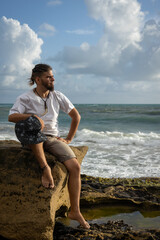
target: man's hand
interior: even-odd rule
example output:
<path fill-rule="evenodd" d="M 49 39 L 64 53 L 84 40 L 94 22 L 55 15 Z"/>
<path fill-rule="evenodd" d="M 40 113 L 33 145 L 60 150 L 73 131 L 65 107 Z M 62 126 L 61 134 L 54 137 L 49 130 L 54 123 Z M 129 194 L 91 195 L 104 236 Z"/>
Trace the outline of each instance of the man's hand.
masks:
<path fill-rule="evenodd" d="M 44 121 L 42 119 L 36 115 L 33 115 L 40 121 L 41 125 L 41 130 L 43 130 L 45 125 L 44 126 Z"/>
<path fill-rule="evenodd" d="M 61 138 L 62 137 L 57 137 L 57 139 L 61 141 L 67 143 L 65 144 L 69 144 L 71 141 L 72 140 Z"/>

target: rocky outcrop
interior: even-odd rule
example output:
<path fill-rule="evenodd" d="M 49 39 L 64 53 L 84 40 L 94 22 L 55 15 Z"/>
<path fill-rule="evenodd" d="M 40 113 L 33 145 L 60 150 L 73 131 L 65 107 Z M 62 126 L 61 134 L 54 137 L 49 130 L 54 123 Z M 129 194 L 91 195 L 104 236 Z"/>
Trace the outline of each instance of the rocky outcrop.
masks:
<path fill-rule="evenodd" d="M 0 141 L 0 235 L 8 239 L 42 240 L 49 240 L 53 239 L 53 231 L 55 223 L 55 216 L 64 215 L 70 206 L 67 185 L 68 174 L 66 169 L 63 164 L 59 163 L 52 155 L 46 153 L 47 161 L 51 168 L 55 183 L 55 187 L 53 190 L 45 189 L 41 184 L 41 176 L 39 168 L 34 156 L 30 150 L 23 149 L 19 143 L 15 141 Z M 71 147 L 75 153 L 79 162 L 81 163 L 88 149 L 87 147 Z"/>
<path fill-rule="evenodd" d="M 68 227 L 59 222 L 57 217 L 54 223 L 55 217 L 64 216 L 70 205 L 68 196 L 67 185 L 67 172 L 64 166 L 56 161 L 51 155 L 46 154 L 48 162 L 52 169 L 56 186 L 54 190 L 47 190 L 41 186 L 40 175 L 38 165 L 30 151 L 23 150 L 18 143 L 9 141 L 10 142 L 0 142 L 0 230 L 0 234 L 9 239 L 18 239 L 33 240 L 35 239 L 52 240 L 54 235 L 54 240 L 75 240 L 108 240 L 112 239 L 117 240 L 130 240 L 128 239 L 143 240 L 160 239 L 160 230 L 156 229 L 146 229 L 136 230 L 122 221 L 109 221 L 103 224 L 91 224 L 91 230 L 85 230 L 81 228 L 76 228 Z M 89 176 L 81 175 L 82 180 L 81 203 L 81 208 L 88 208 L 92 206 L 108 205 L 112 206 L 121 205 L 133 205 L 137 211 L 143 209 L 143 211 L 151 209 L 160 211 L 160 178 L 136 178 L 132 179 L 118 178 L 96 178 Z M 77 156 L 80 163 L 87 151 L 87 147 L 71 147 Z"/>
<path fill-rule="evenodd" d="M 160 238 L 160 230 L 155 229 L 151 229 L 135 230 L 130 226 L 122 221 L 123 220 L 119 220 L 117 221 L 108 221 L 107 223 L 98 225 L 99 224 L 90 224 L 91 228 L 87 231 L 79 227 L 77 228 L 67 227 L 63 224 L 59 222 L 56 223 L 54 233 L 54 240 L 159 240 Z"/>
<path fill-rule="evenodd" d="M 89 176 L 81 175 L 82 181 L 81 202 L 81 206 L 85 206 L 85 207 L 93 205 L 95 206 L 97 205 L 104 204 L 106 205 L 111 204 L 113 205 L 118 203 L 120 205 L 133 205 L 137 208 L 144 209 L 155 209 L 160 210 L 160 178 L 135 178 L 131 179 L 121 178 L 96 178 Z"/>
<path fill-rule="evenodd" d="M 118 206 L 133 206 L 137 211 L 160 210 L 160 178 L 134 178 L 136 179 L 114 178 L 109 179 L 107 178 L 97 178 L 85 175 L 81 175 L 82 180 L 81 203 L 81 209 L 85 208 L 85 209 L 93 207 L 102 205 L 109 206 L 116 206 L 118 203 Z M 105 223 L 101 224 L 90 224 L 91 228 L 87 231 L 79 227 L 75 228 L 70 226 L 66 226 L 60 222 L 56 221 L 54 232 L 54 240 L 120 240 L 160 240 L 160 229 L 135 229 L 134 226 L 130 226 L 122 220 L 115 221 L 109 221 Z"/>

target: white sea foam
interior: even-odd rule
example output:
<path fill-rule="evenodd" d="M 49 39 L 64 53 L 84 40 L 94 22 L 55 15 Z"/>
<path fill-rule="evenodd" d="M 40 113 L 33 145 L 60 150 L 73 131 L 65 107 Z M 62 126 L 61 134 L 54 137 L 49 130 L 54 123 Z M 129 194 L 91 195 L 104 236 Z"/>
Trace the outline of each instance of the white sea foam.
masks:
<path fill-rule="evenodd" d="M 83 129 L 77 133 L 77 135 L 74 141 L 74 145 L 87 145 L 89 148 L 88 152 L 83 161 L 82 166 L 82 173 L 95 176 L 108 177 L 160 177 L 160 148 L 159 150 L 160 142 L 160 134 L 152 132 L 148 133 L 144 133 L 140 132 L 136 133 L 110 132 L 109 131 L 103 132 L 99 132 Z"/>
<path fill-rule="evenodd" d="M 0 125 L 0 140 L 17 140 L 14 129 L 14 124 L 10 124 L 2 123 Z"/>

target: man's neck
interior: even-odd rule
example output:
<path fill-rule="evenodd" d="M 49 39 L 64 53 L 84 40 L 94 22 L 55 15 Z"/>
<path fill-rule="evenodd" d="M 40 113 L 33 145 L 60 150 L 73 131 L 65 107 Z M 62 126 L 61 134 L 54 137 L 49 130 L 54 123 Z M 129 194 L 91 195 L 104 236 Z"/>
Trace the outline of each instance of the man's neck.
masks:
<path fill-rule="evenodd" d="M 34 92 L 36 93 L 34 94 L 41 96 L 43 98 L 47 98 L 50 91 L 45 89 L 43 89 L 36 87 Z"/>

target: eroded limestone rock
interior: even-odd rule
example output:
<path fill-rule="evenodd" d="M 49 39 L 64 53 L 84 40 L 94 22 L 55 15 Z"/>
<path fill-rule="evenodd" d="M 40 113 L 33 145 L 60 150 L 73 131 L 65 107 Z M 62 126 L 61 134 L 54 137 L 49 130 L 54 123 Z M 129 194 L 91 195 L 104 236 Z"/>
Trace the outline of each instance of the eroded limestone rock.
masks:
<path fill-rule="evenodd" d="M 57 161 L 52 155 L 46 153 L 47 161 L 51 168 L 55 183 L 55 187 L 54 190 L 45 189 L 41 184 L 41 176 L 38 164 L 34 156 L 30 150 L 23 149 L 19 143 L 15 141 L 0 141 L 0 235 L 8 239 L 27 240 L 53 240 L 53 231 L 55 223 L 55 212 L 63 214 L 67 211 L 70 206 L 67 184 L 68 175 L 65 166 Z M 75 153 L 80 164 L 81 163 L 89 147 L 81 146 L 83 147 L 71 147 Z"/>

